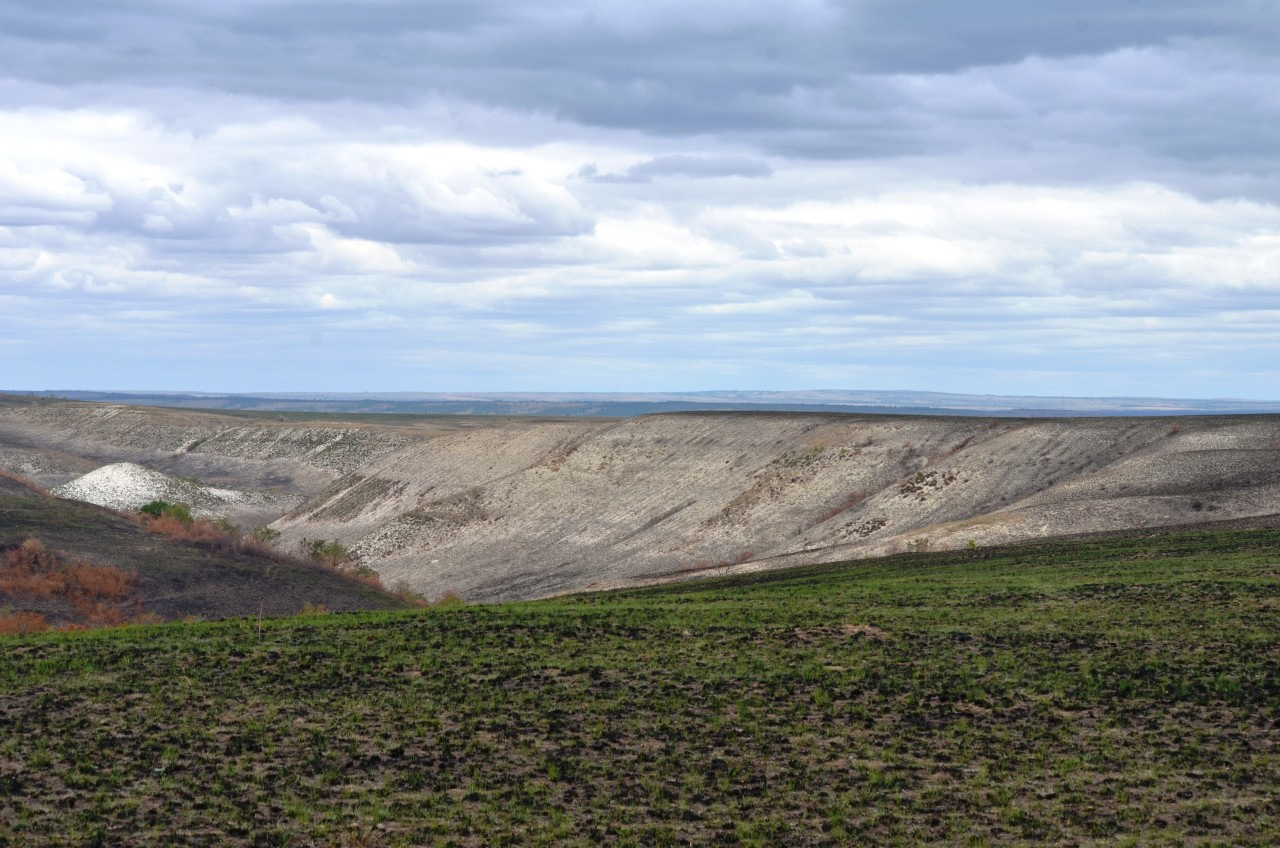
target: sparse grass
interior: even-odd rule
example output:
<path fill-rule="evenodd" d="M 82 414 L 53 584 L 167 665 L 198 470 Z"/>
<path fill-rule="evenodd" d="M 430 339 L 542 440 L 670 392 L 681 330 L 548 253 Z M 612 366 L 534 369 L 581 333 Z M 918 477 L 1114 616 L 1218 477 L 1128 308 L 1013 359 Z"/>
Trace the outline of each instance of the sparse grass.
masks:
<path fill-rule="evenodd" d="M 224 519 L 192 518 L 189 513 L 174 512 L 170 504 L 154 512 L 126 513 L 121 514 L 140 520 L 150 532 L 160 534 L 180 543 L 207 550 L 233 554 L 249 554 L 279 563 L 318 566 L 346 580 L 396 596 L 408 603 L 414 603 L 413 596 L 387 590 L 376 571 L 360 563 L 346 548 L 336 541 L 302 539 L 299 545 L 299 555 L 295 556 L 272 546 L 270 542 L 279 538 L 279 533 L 264 527 L 243 537 L 237 528 Z"/>
<path fill-rule="evenodd" d="M 431 845 L 1032 845 L 1275 845 L 1280 839 L 1280 530 L 1101 540 L 904 556 L 852 566 L 822 567 L 524 604 L 361 614 L 183 624 L 85 634 L 7 637 L 0 660 L 0 844 Z"/>
<path fill-rule="evenodd" d="M 0 469 L 0 480 L 4 480 L 17 485 L 19 490 L 24 489 L 29 490 L 30 494 L 45 496 L 48 492 L 31 480 L 18 474 Z"/>

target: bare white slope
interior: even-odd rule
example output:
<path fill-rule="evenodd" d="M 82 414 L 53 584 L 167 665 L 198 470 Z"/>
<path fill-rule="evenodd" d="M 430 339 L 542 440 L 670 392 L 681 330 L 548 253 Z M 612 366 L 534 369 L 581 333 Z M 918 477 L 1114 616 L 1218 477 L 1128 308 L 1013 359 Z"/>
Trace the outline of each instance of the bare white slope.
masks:
<path fill-rule="evenodd" d="M 173 477 L 133 463 L 123 462 L 101 467 L 50 491 L 57 497 L 79 500 L 116 509 L 135 509 L 154 500 L 188 504 L 195 515 L 203 517 L 235 517 L 258 512 L 281 512 L 298 503 L 300 499 L 293 496 L 270 493 L 250 492 L 212 487 Z"/>
<path fill-rule="evenodd" d="M 1117 419 L 1036 420 L 797 414 L 698 414 L 647 416 L 618 422 L 513 422 L 507 428 L 438 438 L 383 457 L 336 481 L 326 492 L 274 523 L 288 545 L 302 538 L 337 538 L 391 583 L 403 580 L 432 596 L 454 589 L 469 600 L 509 600 L 683 575 L 854 558 L 903 550 L 954 548 L 1083 533 L 1280 516 L 1280 416 Z"/>

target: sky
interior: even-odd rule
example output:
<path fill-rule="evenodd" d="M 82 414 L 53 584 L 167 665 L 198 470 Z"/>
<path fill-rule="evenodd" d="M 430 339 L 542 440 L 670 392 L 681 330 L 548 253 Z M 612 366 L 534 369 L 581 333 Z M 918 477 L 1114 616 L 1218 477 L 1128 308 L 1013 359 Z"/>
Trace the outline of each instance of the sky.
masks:
<path fill-rule="evenodd" d="M 625 391 L 897 389 L 1000 394 L 1280 399 L 1280 1 L 1079 0 L 1075 2 L 874 0 L 649 0 L 642 2 L 466 0 L 0 0 L 0 388 L 252 391 Z"/>

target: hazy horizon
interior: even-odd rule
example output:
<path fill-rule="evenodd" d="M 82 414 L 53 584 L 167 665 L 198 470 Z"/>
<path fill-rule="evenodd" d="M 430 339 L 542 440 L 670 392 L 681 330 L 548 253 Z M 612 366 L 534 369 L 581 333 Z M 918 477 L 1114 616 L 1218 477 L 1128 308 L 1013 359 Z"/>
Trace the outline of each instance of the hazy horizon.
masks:
<path fill-rule="evenodd" d="M 3 392 L 73 400 L 211 409 L 464 414 L 629 416 L 651 412 L 712 410 L 827 411 L 926 414 L 1072 416 L 1280 413 L 1280 401 L 1239 398 L 1168 398 L 1137 396 L 1091 397 L 1005 395 L 913 391 L 829 390 L 777 391 L 716 390 L 685 392 L 346 392 L 334 391 L 224 392 L 136 390 L 82 390 L 72 389 L 14 390 L 0 388 Z"/>

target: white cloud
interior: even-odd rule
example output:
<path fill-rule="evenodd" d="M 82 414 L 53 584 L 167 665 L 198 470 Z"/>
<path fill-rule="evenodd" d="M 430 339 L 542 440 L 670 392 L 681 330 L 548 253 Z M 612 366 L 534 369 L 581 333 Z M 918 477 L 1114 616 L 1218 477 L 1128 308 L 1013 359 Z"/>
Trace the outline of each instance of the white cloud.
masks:
<path fill-rule="evenodd" d="M 751 314 L 770 315 L 789 312 L 799 309 L 810 309 L 818 307 L 822 304 L 811 292 L 798 290 L 790 292 L 780 297 L 758 300 L 696 305 L 687 308 L 688 312 L 701 315 L 738 315 Z"/>
<path fill-rule="evenodd" d="M 404 260 L 393 246 L 365 239 L 345 238 L 336 235 L 324 226 L 311 224 L 301 224 L 288 227 L 290 231 L 303 235 L 311 247 L 299 259 L 308 266 L 317 270 L 347 274 L 400 274 L 412 270 L 412 265 Z"/>

